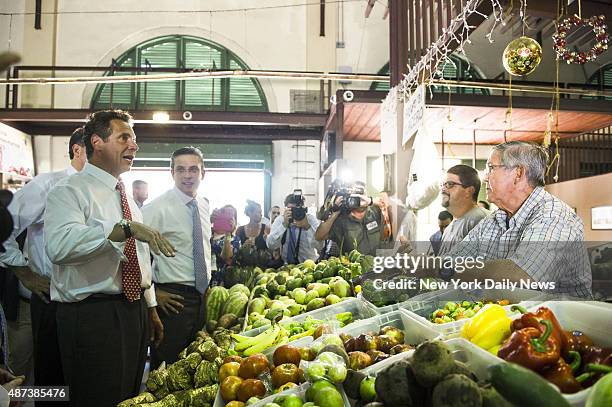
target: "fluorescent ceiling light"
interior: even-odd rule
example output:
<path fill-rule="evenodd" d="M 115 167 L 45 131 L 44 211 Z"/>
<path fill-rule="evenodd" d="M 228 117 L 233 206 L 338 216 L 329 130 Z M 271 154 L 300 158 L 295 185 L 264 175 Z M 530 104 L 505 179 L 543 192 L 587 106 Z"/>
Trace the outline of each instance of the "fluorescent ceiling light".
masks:
<path fill-rule="evenodd" d="M 154 122 L 158 122 L 160 123 L 164 122 L 168 122 L 170 118 L 168 113 L 167 112 L 163 112 L 159 111 L 161 112 L 154 112 L 152 118 Z"/>

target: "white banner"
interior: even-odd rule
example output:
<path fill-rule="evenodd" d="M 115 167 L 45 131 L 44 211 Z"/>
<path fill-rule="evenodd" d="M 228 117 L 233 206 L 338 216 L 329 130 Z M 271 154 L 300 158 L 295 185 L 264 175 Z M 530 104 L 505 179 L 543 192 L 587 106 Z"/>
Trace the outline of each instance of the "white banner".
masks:
<path fill-rule="evenodd" d="M 419 130 L 423 126 L 426 106 L 425 103 L 425 97 L 426 93 L 424 84 L 421 84 L 411 95 L 409 99 L 404 106 L 403 130 L 402 145 L 405 145 Z"/>

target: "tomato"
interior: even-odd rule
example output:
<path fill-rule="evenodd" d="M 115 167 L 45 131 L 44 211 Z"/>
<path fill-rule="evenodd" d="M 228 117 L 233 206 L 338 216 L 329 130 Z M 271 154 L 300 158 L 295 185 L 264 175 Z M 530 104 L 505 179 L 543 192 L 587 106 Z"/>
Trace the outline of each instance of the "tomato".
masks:
<path fill-rule="evenodd" d="M 243 379 L 239 377 L 235 376 L 229 376 L 224 379 L 221 383 L 220 390 L 222 399 L 226 402 L 232 401 L 236 399 L 238 390 L 243 381 Z"/>
<path fill-rule="evenodd" d="M 248 379 L 243 381 L 238 389 L 237 396 L 238 400 L 245 402 L 252 397 L 257 397 L 262 398 L 265 396 L 266 392 L 265 386 L 261 380 L 255 379 Z"/>
<path fill-rule="evenodd" d="M 299 369 L 295 364 L 286 363 L 278 366 L 273 370 L 272 375 L 272 383 L 275 388 L 277 388 L 285 384 L 290 382 L 295 383 L 299 383 L 300 374 Z"/>
<path fill-rule="evenodd" d="M 240 364 L 236 362 L 230 362 L 222 365 L 219 370 L 219 382 L 222 382 L 226 377 L 233 376 L 239 376 L 239 374 Z"/>
<path fill-rule="evenodd" d="M 262 354 L 255 354 L 243 360 L 240 366 L 239 372 L 239 376 L 245 379 L 257 378 L 260 374 L 270 370 L 266 356 Z"/>
<path fill-rule="evenodd" d="M 242 362 L 243 358 L 237 355 L 227 355 L 223 361 L 223 364 L 231 362 L 235 362 L 240 363 Z"/>
<path fill-rule="evenodd" d="M 273 357 L 274 365 L 277 366 L 287 363 L 291 363 L 297 366 L 299 366 L 301 359 L 300 349 L 292 345 L 286 344 L 277 348 L 274 352 Z"/>

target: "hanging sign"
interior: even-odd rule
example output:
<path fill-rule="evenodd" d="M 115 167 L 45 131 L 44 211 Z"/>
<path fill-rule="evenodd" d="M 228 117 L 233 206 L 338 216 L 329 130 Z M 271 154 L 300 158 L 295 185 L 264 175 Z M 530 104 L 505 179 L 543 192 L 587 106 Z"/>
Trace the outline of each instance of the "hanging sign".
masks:
<path fill-rule="evenodd" d="M 404 107 L 403 130 L 402 145 L 405 145 L 419 130 L 423 126 L 426 106 L 425 101 L 426 92 L 424 84 L 421 84 L 411 95 L 409 99 L 405 104 Z"/>

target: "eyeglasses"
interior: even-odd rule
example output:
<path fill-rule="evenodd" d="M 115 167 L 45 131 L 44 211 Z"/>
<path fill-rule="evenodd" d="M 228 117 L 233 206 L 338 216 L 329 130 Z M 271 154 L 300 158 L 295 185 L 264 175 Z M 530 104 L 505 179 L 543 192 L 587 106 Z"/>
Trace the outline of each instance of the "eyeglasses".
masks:
<path fill-rule="evenodd" d="M 440 182 L 440 188 L 443 189 L 451 189 L 456 186 L 461 186 L 465 188 L 467 186 L 463 184 L 451 181 Z"/>
<path fill-rule="evenodd" d="M 487 175 L 494 171 L 495 168 L 502 167 L 506 167 L 505 165 L 501 164 L 487 164 L 484 171 L 485 175 Z"/>

